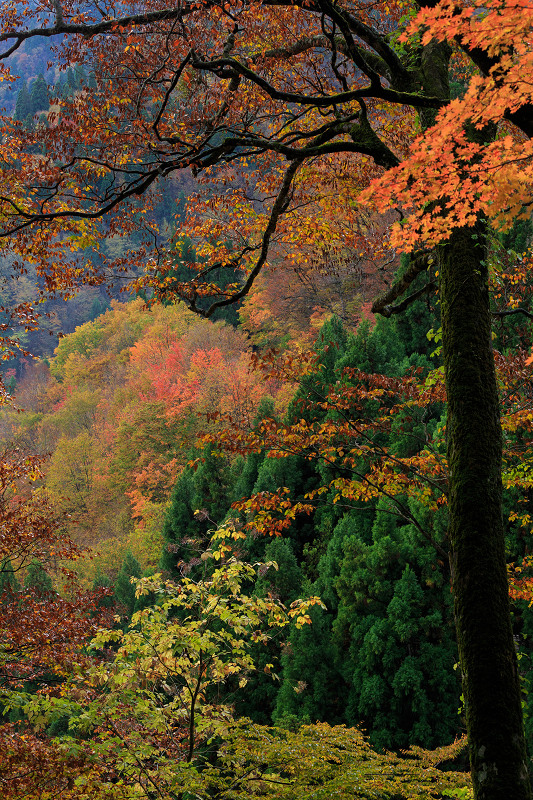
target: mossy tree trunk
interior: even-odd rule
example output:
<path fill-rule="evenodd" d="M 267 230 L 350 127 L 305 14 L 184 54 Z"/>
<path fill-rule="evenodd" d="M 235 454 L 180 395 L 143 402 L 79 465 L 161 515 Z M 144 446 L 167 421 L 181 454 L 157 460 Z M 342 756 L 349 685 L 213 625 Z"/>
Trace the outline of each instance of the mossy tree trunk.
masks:
<path fill-rule="evenodd" d="M 475 800 L 525 800 L 532 797 L 527 767 L 517 663 L 510 618 L 501 499 L 502 440 L 498 394 L 492 346 L 487 267 L 485 261 L 484 230 L 481 224 L 474 228 L 457 230 L 446 245 L 440 247 L 440 290 L 443 336 L 443 350 L 448 401 L 448 422 L 447 426 L 450 487 L 449 495 L 451 563 L 458 644 L 462 674 Z"/>

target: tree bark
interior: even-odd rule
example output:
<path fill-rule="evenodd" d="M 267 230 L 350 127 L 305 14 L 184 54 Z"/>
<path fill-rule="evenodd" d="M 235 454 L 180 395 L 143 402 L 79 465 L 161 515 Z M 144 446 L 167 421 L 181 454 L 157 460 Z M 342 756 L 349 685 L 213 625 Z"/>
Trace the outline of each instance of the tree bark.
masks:
<path fill-rule="evenodd" d="M 447 244 L 439 247 L 440 288 L 445 376 L 448 400 L 447 428 L 450 493 L 449 497 L 451 565 L 458 645 L 462 674 L 474 793 L 477 800 L 531 800 L 531 790 L 527 765 L 517 661 L 511 625 L 505 555 L 505 541 L 502 514 L 502 440 L 498 394 L 492 346 L 487 267 L 485 259 L 484 228 L 481 223 L 475 227 L 455 231 Z"/>

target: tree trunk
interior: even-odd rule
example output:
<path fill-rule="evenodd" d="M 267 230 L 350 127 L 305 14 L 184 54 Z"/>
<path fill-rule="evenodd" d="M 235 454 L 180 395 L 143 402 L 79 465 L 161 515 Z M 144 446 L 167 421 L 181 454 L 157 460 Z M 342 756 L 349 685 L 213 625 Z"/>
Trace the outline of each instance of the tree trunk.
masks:
<path fill-rule="evenodd" d="M 450 490 L 449 498 L 451 563 L 458 645 L 463 684 L 475 800 L 530 800 L 531 790 L 527 766 L 517 662 L 510 617 L 501 498 L 502 441 L 498 395 L 492 346 L 484 229 L 480 223 L 477 227 L 455 231 L 447 244 L 439 248 L 440 287 L 445 375 L 448 400 L 448 421 L 447 425 Z"/>

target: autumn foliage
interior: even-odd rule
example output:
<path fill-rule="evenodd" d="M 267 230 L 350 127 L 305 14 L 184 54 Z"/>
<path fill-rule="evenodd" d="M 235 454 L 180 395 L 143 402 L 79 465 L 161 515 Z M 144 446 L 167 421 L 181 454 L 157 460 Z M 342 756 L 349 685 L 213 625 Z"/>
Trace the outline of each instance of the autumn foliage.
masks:
<path fill-rule="evenodd" d="M 529 258 L 513 247 L 518 222 L 529 223 L 531 164 L 531 2 L 433 3 L 418 10 L 399 2 L 364 5 L 325 2 L 83 4 L 4 5 L 0 10 L 1 59 L 17 53 L 26 41 L 57 36 L 53 60 L 58 74 L 73 64 L 89 70 L 90 80 L 54 94 L 41 118 L 3 117 L 0 180 L 0 231 L 10 272 L 24 279 L 31 262 L 39 299 L 72 298 L 80 287 L 122 282 L 138 299 L 112 308 L 63 339 L 32 398 L 30 367 L 18 387 L 24 409 L 4 415 L 3 434 L 17 445 L 5 462 L 3 573 L 7 582 L 0 614 L 6 633 L 5 681 L 18 690 L 4 695 L 14 726 L 3 728 L 12 796 L 49 794 L 54 781 L 62 797 L 286 796 L 319 793 L 418 797 L 470 795 L 463 778 L 432 769 L 441 756 L 376 757 L 360 734 L 340 728 L 300 726 L 319 717 L 367 724 L 373 743 L 384 750 L 457 733 L 457 681 L 462 673 L 475 798 L 530 798 L 515 645 L 507 601 L 505 550 L 513 553 L 513 602 L 527 601 L 531 428 L 529 336 L 516 317 L 531 318 Z M 141 578 L 136 599 L 123 568 L 118 574 L 132 601 L 113 629 L 97 632 L 90 654 L 80 648 L 97 624 L 92 603 L 74 588 L 68 562 L 80 554 L 63 529 L 81 545 L 98 545 L 97 568 L 77 559 L 83 583 L 116 577 L 121 559 L 137 572 L 157 568 L 160 557 L 172 580 Z M 271 713 L 287 734 L 253 726 L 246 735 L 233 718 L 246 682 L 253 714 Z M 234 302 L 256 348 L 274 344 L 279 351 L 251 355 L 245 335 L 228 326 L 196 319 L 224 314 Z M 6 314 L 6 356 L 23 347 L 9 332 L 12 316 L 30 333 L 39 315 L 25 299 Z M 167 181 L 181 175 L 187 206 L 161 219 Z M 371 293 L 374 314 L 404 317 L 393 328 L 364 323 Z M 284 672 L 276 700 L 265 682 L 277 663 Z M 260 615 L 283 624 L 279 642 L 261 628 Z M 492 316 L 511 324 L 491 348 Z M 312 585 L 312 608 L 299 614 L 298 599 Z M 229 532 L 229 544 L 210 539 L 213 528 Z M 30 607 L 29 624 L 22 630 L 22 601 Z M 263 564 L 256 575 L 243 556 Z M 437 289 L 443 324 L 434 316 Z M 526 639 L 528 620 L 516 605 Z M 281 321 L 291 307 L 289 330 Z"/>
<path fill-rule="evenodd" d="M 410 23 L 400 39 L 406 42 L 414 35 L 423 45 L 432 41 L 454 41 L 465 51 L 474 53 L 474 61 L 482 71 L 472 75 L 462 96 L 450 101 L 438 114 L 434 125 L 411 145 L 408 157 L 371 186 L 364 195 L 380 208 L 400 207 L 410 215 L 394 228 L 393 241 L 405 249 L 428 243 L 432 244 L 446 240 L 452 229 L 471 225 L 482 215 L 488 218 L 497 229 L 508 229 L 516 220 L 529 218 L 532 145 L 531 140 L 531 83 L 532 55 L 530 42 L 533 12 L 530 2 L 475 2 L 459 7 L 453 2 L 443 2 L 423 8 Z"/>

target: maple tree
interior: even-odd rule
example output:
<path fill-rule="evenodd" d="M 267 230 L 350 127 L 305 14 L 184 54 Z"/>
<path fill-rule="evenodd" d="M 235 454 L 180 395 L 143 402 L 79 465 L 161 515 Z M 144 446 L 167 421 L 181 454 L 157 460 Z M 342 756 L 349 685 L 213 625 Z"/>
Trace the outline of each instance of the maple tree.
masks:
<path fill-rule="evenodd" d="M 266 642 L 272 630 L 286 626 L 292 618 L 297 626 L 309 624 L 308 608 L 321 602 L 316 597 L 294 601 L 289 609 L 276 599 L 247 596 L 244 589 L 262 565 L 245 563 L 234 556 L 234 547 L 245 535 L 230 522 L 210 535 L 210 545 L 202 560 L 208 574 L 196 581 L 184 576 L 179 582 L 163 581 L 160 575 L 137 580 L 136 596 L 151 595 L 157 603 L 135 613 L 126 631 L 100 628 L 89 645 L 90 656 L 81 667 L 74 669 L 59 694 L 45 690 L 38 694 L 5 692 L 2 697 L 5 706 L 22 710 L 28 728 L 38 732 L 61 718 L 68 720 L 68 733 L 51 744 L 51 754 L 59 753 L 72 769 L 67 781 L 62 773 L 56 789 L 62 797 L 78 796 L 151 797 L 154 789 L 158 796 L 171 798 L 184 789 L 199 792 L 219 775 L 219 765 L 210 775 L 207 748 L 214 738 L 225 740 L 232 725 L 232 709 L 226 695 L 233 685 L 243 687 L 255 666 L 249 652 L 252 642 Z M 5 779 L 7 796 L 21 796 L 18 773 Z M 47 787 L 50 767 L 43 778 L 32 774 L 28 782 L 34 792 Z"/>
<path fill-rule="evenodd" d="M 80 248 L 99 250 L 103 234 L 130 236 L 136 227 L 147 235 L 134 254 L 143 259 L 153 230 L 147 214 L 160 179 L 180 169 L 192 169 L 204 194 L 192 203 L 186 225 L 198 244 L 190 281 L 175 285 L 172 262 L 157 261 L 137 286 L 165 290 L 166 277 L 193 310 L 206 316 L 247 295 L 262 268 L 279 252 L 310 264 L 324 241 L 339 250 L 362 237 L 354 199 L 378 172 L 401 166 L 417 113 L 422 127 L 430 130 L 407 163 L 410 174 L 390 173 L 406 201 L 425 206 L 412 217 L 415 234 L 430 248 L 441 235 L 447 237 L 435 251 L 417 253 L 399 281 L 374 304 L 374 311 L 391 315 L 410 300 L 394 304 L 420 272 L 429 269 L 431 277 L 416 295 L 433 290 L 438 270 L 448 411 L 448 442 L 450 481 L 450 535 L 458 636 L 463 672 L 475 792 L 478 798 L 531 797 L 525 762 L 517 668 L 508 608 L 501 506 L 501 432 L 492 349 L 484 211 L 498 221 L 522 209 L 529 163 L 530 110 L 529 4 L 496 3 L 473 8 L 429 4 L 421 18 L 430 33 L 410 43 L 397 38 L 403 7 L 400 3 L 368 7 L 317 0 L 300 4 L 154 4 L 144 8 L 79 6 L 74 3 L 43 5 L 41 18 L 23 4 L 2 10 L 4 56 L 30 38 L 64 34 L 64 62 L 90 62 L 95 72 L 95 88 L 58 103 L 47 125 L 32 131 L 5 119 L 2 183 L 2 233 L 19 258 L 35 259 L 45 285 L 68 293 L 82 280 L 97 284 L 111 265 L 123 269 L 128 258 L 111 259 L 100 251 L 100 261 L 75 255 Z M 473 78 L 464 101 L 449 103 L 449 41 L 455 38 L 481 76 Z M 454 126 L 450 145 L 426 152 L 437 110 L 443 136 Z M 242 279 L 222 286 L 210 277 L 222 269 L 241 270 Z M 491 125 L 500 121 L 518 132 L 487 143 Z M 438 166 L 443 152 L 451 178 L 445 181 Z M 495 160 L 503 155 L 503 167 L 494 171 Z M 336 228 L 342 206 L 342 233 Z"/>
<path fill-rule="evenodd" d="M 410 34 L 420 35 L 422 44 L 432 41 L 456 41 L 469 55 L 479 70 L 470 80 L 462 97 L 453 100 L 439 112 L 433 126 L 412 144 L 408 158 L 372 186 L 372 199 L 379 204 L 397 204 L 411 212 L 393 236 L 401 238 L 402 246 L 446 240 L 454 228 L 476 224 L 479 214 L 490 220 L 495 228 L 509 228 L 514 221 L 529 218 L 531 201 L 530 189 L 533 122 L 530 78 L 532 62 L 530 36 L 533 18 L 530 2 L 475 2 L 459 7 L 449 2 L 429 3 L 410 24 L 401 38 L 405 41 Z"/>

